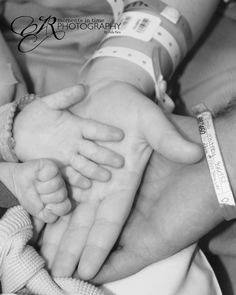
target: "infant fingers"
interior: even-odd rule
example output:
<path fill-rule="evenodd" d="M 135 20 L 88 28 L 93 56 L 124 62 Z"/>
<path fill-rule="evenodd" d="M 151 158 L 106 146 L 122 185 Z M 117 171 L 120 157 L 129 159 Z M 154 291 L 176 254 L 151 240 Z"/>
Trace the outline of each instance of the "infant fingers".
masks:
<path fill-rule="evenodd" d="M 38 172 L 37 179 L 40 181 L 48 181 L 53 178 L 57 175 L 59 170 L 57 166 L 53 161 L 46 159 L 40 159 L 39 162 L 39 167 L 40 165 Z"/>
<path fill-rule="evenodd" d="M 111 173 L 106 169 L 97 165 L 97 164 L 85 158 L 81 155 L 77 155 L 71 159 L 70 165 L 76 170 L 86 177 L 99 181 L 104 182 L 108 181 L 111 177 Z"/>
<path fill-rule="evenodd" d="M 100 123 L 93 120 L 86 119 L 82 119 L 80 125 L 81 123 L 82 129 L 82 133 L 85 138 L 97 141 L 120 141 L 124 138 L 124 134 L 122 130 L 118 128 Z"/>
<path fill-rule="evenodd" d="M 40 219 L 46 223 L 53 223 L 58 219 L 58 215 L 53 214 L 50 209 L 49 211 L 47 208 L 44 208 L 43 210 L 39 212 L 38 217 Z"/>
<path fill-rule="evenodd" d="M 122 156 L 118 154 L 113 151 L 99 145 L 91 141 L 86 140 L 82 140 L 79 146 L 79 153 L 85 157 L 99 164 L 107 165 L 116 168 L 121 168 L 124 164 L 124 160 Z"/>
<path fill-rule="evenodd" d="M 53 193 L 57 191 L 65 186 L 64 180 L 62 178 L 60 174 L 57 175 L 57 176 L 53 178 L 48 181 L 43 182 L 41 181 L 35 181 L 36 188 L 39 194 L 49 194 Z"/>
<path fill-rule="evenodd" d="M 60 203 L 54 204 L 47 204 L 45 208 L 48 210 L 52 211 L 50 212 L 58 216 L 63 216 L 69 213 L 71 209 L 72 208 L 71 203 L 69 199 L 66 199 L 66 200 Z"/>
<path fill-rule="evenodd" d="M 41 200 L 44 204 L 55 203 L 60 203 L 67 199 L 67 190 L 65 186 L 61 188 L 61 189 L 49 194 L 41 194 L 40 196 Z"/>

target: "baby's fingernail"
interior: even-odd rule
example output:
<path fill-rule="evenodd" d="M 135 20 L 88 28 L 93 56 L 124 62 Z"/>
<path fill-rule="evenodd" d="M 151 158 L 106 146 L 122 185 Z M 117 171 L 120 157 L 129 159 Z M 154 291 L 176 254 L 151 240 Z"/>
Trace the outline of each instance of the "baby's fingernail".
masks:
<path fill-rule="evenodd" d="M 47 204 L 45 207 L 45 211 L 49 212 L 47 213 L 52 213 L 53 209 L 54 206 L 51 204 Z"/>
<path fill-rule="evenodd" d="M 43 221 L 47 223 L 51 223 L 55 219 L 53 215 L 54 215 L 51 211 L 51 210 L 45 207 L 38 215 L 39 218 L 43 220 Z"/>

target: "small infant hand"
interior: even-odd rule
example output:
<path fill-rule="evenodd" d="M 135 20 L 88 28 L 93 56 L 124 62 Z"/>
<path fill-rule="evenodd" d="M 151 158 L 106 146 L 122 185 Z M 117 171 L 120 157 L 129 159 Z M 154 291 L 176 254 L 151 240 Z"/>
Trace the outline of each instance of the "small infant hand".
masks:
<path fill-rule="evenodd" d="M 13 178 L 15 193 L 21 205 L 32 215 L 48 223 L 55 222 L 59 216 L 67 215 L 71 208 L 71 204 L 67 196 L 67 190 L 63 179 L 58 168 L 54 162 L 46 159 L 41 159 L 39 160 L 33 160 L 20 164 L 16 164 L 14 171 Z"/>
<path fill-rule="evenodd" d="M 119 168 L 123 166 L 124 160 L 122 156 L 113 151 L 113 145 L 111 149 L 104 146 L 106 142 L 115 142 L 114 146 L 123 139 L 124 135 L 122 131 L 118 128 L 93 120 L 74 115 L 69 111 L 69 107 L 79 102 L 83 93 L 81 86 L 76 86 L 61 91 L 34 101 L 25 107 L 16 117 L 14 123 L 14 138 L 16 143 L 15 150 L 18 157 L 21 161 L 25 162 L 29 160 L 45 158 L 52 159 L 61 167 L 69 166 L 71 169 L 65 173 L 68 182 L 72 185 L 84 189 L 91 186 L 91 180 L 95 180 L 105 182 L 109 180 L 111 176 L 111 172 L 103 166 L 108 166 L 114 168 Z"/>

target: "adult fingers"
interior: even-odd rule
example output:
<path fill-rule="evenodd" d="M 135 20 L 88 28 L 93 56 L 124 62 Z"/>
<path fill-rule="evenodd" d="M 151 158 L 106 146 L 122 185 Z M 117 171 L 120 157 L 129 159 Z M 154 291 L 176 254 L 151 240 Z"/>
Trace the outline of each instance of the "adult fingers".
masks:
<path fill-rule="evenodd" d="M 143 120 L 141 128 L 142 128 L 144 135 L 151 146 L 155 150 L 170 160 L 183 163 L 192 163 L 196 162 L 201 159 L 202 154 L 200 146 L 185 139 L 174 126 L 172 123 L 162 111 L 159 107 L 153 106 L 150 108 L 148 113 L 143 113 Z"/>
<path fill-rule="evenodd" d="M 132 198 L 130 198 L 129 193 L 125 191 L 120 191 L 117 193 L 113 193 L 105 198 L 100 205 L 98 209 L 95 221 L 91 230 L 90 231 L 86 244 L 79 262 L 78 271 L 79 277 L 84 280 L 88 280 L 93 278 L 95 276 L 107 257 L 109 253 L 113 247 L 121 231 L 122 227 L 125 222 L 131 207 L 132 203 Z"/>
<path fill-rule="evenodd" d="M 81 121 L 82 133 L 85 138 L 96 141 L 120 141 L 124 138 L 124 134 L 122 130 L 116 127 L 100 123 L 93 120 L 88 119 L 84 119 L 82 120 Z"/>
<path fill-rule="evenodd" d="M 66 166 L 68 167 L 65 167 L 61 170 L 63 177 L 66 181 L 68 183 L 72 186 L 75 187 L 82 189 L 89 189 L 92 185 L 92 181 L 80 174 L 80 173 L 70 166 Z"/>
<path fill-rule="evenodd" d="M 67 215 L 59 218 L 55 223 L 51 224 L 47 224 L 43 233 L 42 236 L 41 244 L 42 244 L 40 251 L 41 255 L 43 256 L 47 263 L 47 267 L 50 269 L 52 265 L 58 249 L 60 244 L 61 238 L 62 240 L 63 235 L 67 228 L 70 220 L 71 214 Z"/>
<path fill-rule="evenodd" d="M 106 169 L 89 160 L 84 157 L 80 155 L 75 155 L 70 161 L 70 165 L 76 170 L 78 171 L 84 176 L 91 179 L 99 181 L 104 182 L 108 181 L 111 177 L 111 172 Z"/>
<path fill-rule="evenodd" d="M 115 152 L 107 148 L 101 146 L 91 141 L 85 140 L 84 140 L 80 143 L 79 148 L 79 152 L 80 154 L 96 163 L 110 166 L 116 168 L 121 168 L 124 164 L 124 159 L 122 156 Z"/>
<path fill-rule="evenodd" d="M 89 231 L 93 223 L 98 204 L 96 203 L 83 203 L 78 205 L 76 209 L 73 211 L 71 220 L 62 238 L 53 263 L 52 268 L 52 275 L 60 277 L 67 277 L 72 275 L 74 271 L 77 266 L 81 253 L 86 242 Z"/>

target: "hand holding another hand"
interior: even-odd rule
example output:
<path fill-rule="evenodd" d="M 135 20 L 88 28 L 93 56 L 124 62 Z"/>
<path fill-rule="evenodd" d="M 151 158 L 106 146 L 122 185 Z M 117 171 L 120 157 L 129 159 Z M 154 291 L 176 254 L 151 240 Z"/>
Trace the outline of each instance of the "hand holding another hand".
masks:
<path fill-rule="evenodd" d="M 124 140 L 118 144 L 106 143 L 106 147 L 115 151 L 125 157 L 125 165 L 122 169 L 112 170 L 112 179 L 107 184 L 95 183 L 91 189 L 86 191 L 74 190 L 74 198 L 77 202 L 77 206 L 67 219 L 63 218 L 53 225 L 47 226 L 43 240 L 42 252 L 52 270 L 54 276 L 71 276 L 78 265 L 78 274 L 80 278 L 87 280 L 93 278 L 97 273 L 114 245 L 129 214 L 146 166 L 153 148 L 163 155 L 172 160 L 189 163 L 197 161 L 201 156 L 201 149 L 196 145 L 185 140 L 178 132 L 159 107 L 152 102 L 131 85 L 125 83 L 113 82 L 90 90 L 89 94 L 83 102 L 72 109 L 75 114 L 121 128 L 125 134 Z"/>

